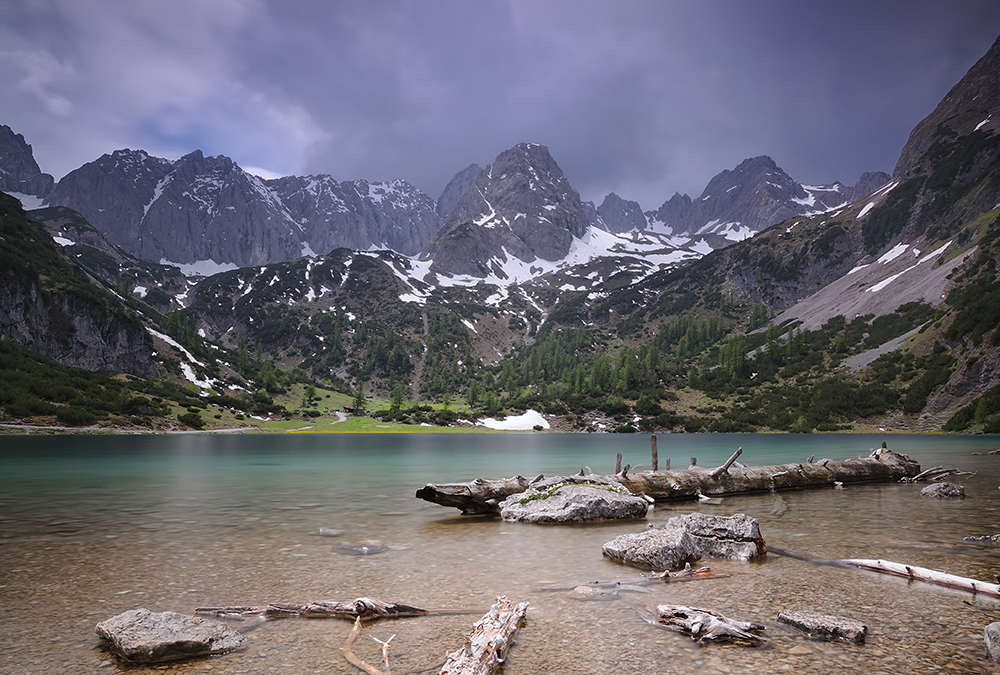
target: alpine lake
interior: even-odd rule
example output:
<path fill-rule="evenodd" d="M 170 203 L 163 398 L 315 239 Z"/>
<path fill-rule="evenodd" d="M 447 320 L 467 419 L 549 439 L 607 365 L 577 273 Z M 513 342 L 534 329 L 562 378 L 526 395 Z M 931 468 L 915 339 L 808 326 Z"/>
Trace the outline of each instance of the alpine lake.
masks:
<path fill-rule="evenodd" d="M 992 582 L 1000 571 L 1000 545 L 963 538 L 1000 533 L 1000 455 L 985 454 L 1000 447 L 998 437 L 933 435 L 658 435 L 659 461 L 683 469 L 694 456 L 701 467 L 719 466 L 740 446 L 743 464 L 762 465 L 857 457 L 882 444 L 916 459 L 924 469 L 940 465 L 977 473 L 949 480 L 965 486 L 965 500 L 921 498 L 921 484 L 879 483 L 728 497 L 720 504 L 658 503 L 645 521 L 566 526 L 506 523 L 497 518 L 473 517 L 413 497 L 422 485 L 484 478 L 612 472 L 617 452 L 637 471 L 650 464 L 648 435 L 506 433 L 502 434 L 301 434 L 0 437 L 0 672 L 13 674 L 148 673 L 357 673 L 340 652 L 353 625 L 343 620 L 292 618 L 268 621 L 248 633 L 244 648 L 226 655 L 143 666 L 123 664 L 99 648 L 93 626 L 119 613 L 140 607 L 193 615 L 196 607 L 344 600 L 365 596 L 431 609 L 468 612 L 366 623 L 354 649 L 358 656 L 377 665 L 383 657 L 378 640 L 389 640 L 391 672 L 436 671 L 500 594 L 531 605 L 504 667 L 506 675 L 568 674 L 861 673 L 997 673 L 1000 665 L 986 659 L 983 627 L 1000 619 L 1000 600 L 871 572 L 819 565 L 772 553 L 761 563 L 703 560 L 720 578 L 646 585 L 643 592 L 621 592 L 614 601 L 577 601 L 566 591 L 595 580 L 635 576 L 641 572 L 603 559 L 601 545 L 622 534 L 690 512 L 756 517 L 767 545 L 829 559 L 880 558 Z M 642 608 L 664 603 L 698 606 L 766 625 L 766 647 L 699 643 L 684 635 L 646 623 Z M 775 620 L 781 610 L 809 610 L 859 619 L 870 627 L 866 644 L 815 641 Z"/>

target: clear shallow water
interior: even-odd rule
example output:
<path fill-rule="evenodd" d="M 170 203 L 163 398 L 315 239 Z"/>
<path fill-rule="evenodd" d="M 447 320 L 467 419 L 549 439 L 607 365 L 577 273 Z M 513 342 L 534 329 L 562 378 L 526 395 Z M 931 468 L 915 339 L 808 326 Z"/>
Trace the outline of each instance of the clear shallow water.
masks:
<path fill-rule="evenodd" d="M 368 626 L 356 651 L 377 662 L 380 648 L 366 636 L 392 640 L 393 671 L 432 666 L 461 644 L 471 625 L 500 593 L 532 605 L 506 668 L 508 675 L 544 673 L 938 672 L 995 673 L 983 648 L 982 627 L 1000 619 L 1000 605 L 973 604 L 967 594 L 859 571 L 823 567 L 775 555 L 756 565 L 710 561 L 727 578 L 649 587 L 613 602 L 581 602 L 547 589 L 637 573 L 602 559 L 601 544 L 644 523 L 549 528 L 458 516 L 458 511 L 416 500 L 413 493 L 426 483 L 522 475 L 577 473 L 582 466 L 609 473 L 618 451 L 626 464 L 649 466 L 649 436 L 542 434 L 484 435 L 296 435 L 0 438 L 0 673 L 211 672 L 220 673 L 353 673 L 340 651 L 351 624 L 332 620 L 279 620 L 252 631 L 246 649 L 223 657 L 155 667 L 121 667 L 96 648 L 93 624 L 137 606 L 191 614 L 196 606 L 344 600 L 364 595 L 436 609 L 472 609 L 476 615 L 413 618 Z M 960 503 L 921 499 L 918 486 L 882 484 L 782 493 L 787 512 L 775 516 L 775 495 L 730 496 L 720 505 L 660 504 L 649 517 L 652 522 L 695 510 L 725 515 L 741 512 L 757 517 L 768 545 L 830 558 L 883 558 L 991 581 L 1000 570 L 1000 546 L 962 541 L 963 536 L 1000 533 L 1000 456 L 972 456 L 1000 447 L 998 437 L 885 436 L 890 447 L 916 458 L 924 468 L 942 464 L 980 472 L 960 479 L 969 496 Z M 659 459 L 681 469 L 695 456 L 701 466 L 718 466 L 740 445 L 745 464 L 766 464 L 864 455 L 884 437 L 843 435 L 659 435 Z M 772 644 L 763 649 L 693 644 L 687 637 L 646 625 L 637 612 L 656 603 L 696 604 L 765 624 Z M 809 641 L 773 620 L 782 609 L 809 609 L 859 618 L 871 626 L 867 645 L 850 646 Z M 388 552 L 366 557 L 343 555 L 337 547 L 359 544 L 388 546 Z M 311 535 L 320 528 L 344 530 L 338 539 Z"/>

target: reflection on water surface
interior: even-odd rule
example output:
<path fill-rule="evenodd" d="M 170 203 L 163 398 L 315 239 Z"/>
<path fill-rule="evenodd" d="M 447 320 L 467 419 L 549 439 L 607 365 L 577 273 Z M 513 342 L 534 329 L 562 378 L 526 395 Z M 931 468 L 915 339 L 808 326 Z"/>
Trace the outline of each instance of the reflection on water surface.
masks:
<path fill-rule="evenodd" d="M 279 620 L 252 631 L 247 649 L 224 657 L 151 667 L 124 668 L 96 649 L 93 624 L 136 606 L 190 613 L 198 606 L 344 600 L 364 595 L 430 608 L 486 611 L 498 593 L 532 605 L 505 670 L 508 675 L 547 673 L 800 673 L 997 672 L 984 655 L 983 626 L 1000 618 L 1000 608 L 955 591 L 865 572 L 815 565 L 771 554 L 764 563 L 710 562 L 725 578 L 652 586 L 610 602 L 582 602 L 546 589 L 636 573 L 601 558 L 602 543 L 643 526 L 642 522 L 552 528 L 457 516 L 457 511 L 416 500 L 412 494 L 425 483 L 527 475 L 610 470 L 617 451 L 632 465 L 648 462 L 648 437 L 548 435 L 251 437 L 5 438 L 0 455 L 0 671 L 15 673 L 203 672 L 223 673 L 356 673 L 338 651 L 352 625 L 334 620 Z M 768 545 L 828 558 L 885 558 L 991 581 L 1000 570 L 1000 546 L 962 541 L 963 536 L 1000 533 L 1000 456 L 971 456 L 997 448 L 1000 441 L 986 437 L 889 436 L 889 447 L 914 456 L 924 467 L 945 464 L 980 472 L 962 480 L 969 497 L 956 503 L 921 499 L 918 486 L 886 484 L 782 493 L 783 512 L 771 494 L 726 498 L 721 505 L 659 504 L 649 518 L 653 522 L 696 510 L 726 515 L 740 511 L 758 518 Z M 747 463 L 765 464 L 864 454 L 882 438 L 851 436 L 691 436 L 659 436 L 660 460 L 673 454 L 675 467 L 696 455 L 701 466 L 719 465 L 740 445 Z M 694 644 L 686 637 L 644 624 L 638 610 L 656 603 L 692 604 L 766 624 L 770 645 L 762 648 Z M 476 616 L 459 615 L 406 619 L 367 626 L 364 634 L 392 641 L 393 670 L 430 667 L 461 644 Z M 806 609 L 850 616 L 870 625 L 869 641 L 860 646 L 812 642 L 774 620 L 779 611 Z M 378 662 L 380 646 L 366 637 L 357 643 L 359 656 Z M 388 548 L 378 555 L 343 555 L 341 547 Z M 314 536 L 321 529 L 342 531 L 338 537 Z"/>

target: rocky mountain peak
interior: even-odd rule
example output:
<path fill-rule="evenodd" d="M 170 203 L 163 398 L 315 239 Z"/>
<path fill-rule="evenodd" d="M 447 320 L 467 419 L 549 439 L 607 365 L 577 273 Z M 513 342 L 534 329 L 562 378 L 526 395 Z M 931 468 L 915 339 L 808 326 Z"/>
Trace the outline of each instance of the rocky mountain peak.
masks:
<path fill-rule="evenodd" d="M 54 180 L 51 175 L 42 173 L 33 156 L 32 148 L 21 134 L 15 134 L 11 128 L 5 125 L 0 125 L 0 190 L 10 192 L 43 197 L 51 190 Z"/>
<path fill-rule="evenodd" d="M 940 153 L 928 153 L 937 141 L 945 137 L 965 136 L 975 132 L 1000 133 L 1000 37 L 986 54 L 975 63 L 966 74 L 946 95 L 934 110 L 913 129 L 902 151 L 893 173 L 893 178 L 903 180 L 929 171 L 940 158 Z"/>
<path fill-rule="evenodd" d="M 744 160 L 734 169 L 722 171 L 710 180 L 700 197 L 694 200 L 686 195 L 676 194 L 655 211 L 647 213 L 652 229 L 670 233 L 703 236 L 715 248 L 739 241 L 793 216 L 825 212 L 847 204 L 877 189 L 888 182 L 889 176 L 882 172 L 865 173 L 854 187 L 846 187 L 838 182 L 826 185 L 807 185 L 795 181 L 768 156 L 759 156 Z"/>
<path fill-rule="evenodd" d="M 488 261 L 495 260 L 499 265 L 513 257 L 528 264 L 537 259 L 556 261 L 566 256 L 575 237 L 582 237 L 590 225 L 585 208 L 579 196 L 545 146 L 531 143 L 521 143 L 499 154 L 493 163 L 480 172 L 470 187 L 463 192 L 449 213 L 445 226 L 430 243 L 421 256 L 435 261 L 432 269 L 440 273 L 484 276 L 496 266 Z"/>
<path fill-rule="evenodd" d="M 606 230 L 613 233 L 619 233 L 645 230 L 647 222 L 638 202 L 623 199 L 613 191 L 606 196 L 597 210 Z"/>

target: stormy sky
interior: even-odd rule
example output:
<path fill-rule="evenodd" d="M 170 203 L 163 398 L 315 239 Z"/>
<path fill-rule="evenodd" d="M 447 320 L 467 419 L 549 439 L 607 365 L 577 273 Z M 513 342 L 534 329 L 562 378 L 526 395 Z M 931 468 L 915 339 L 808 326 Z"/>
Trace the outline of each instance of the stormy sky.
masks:
<path fill-rule="evenodd" d="M 42 170 L 57 177 L 114 149 L 130 148 L 173 159 L 198 148 L 208 155 L 224 154 L 261 175 L 328 173 L 337 179 L 406 180 L 436 198 L 455 173 L 471 163 L 485 164 L 519 141 L 544 143 L 583 198 L 599 202 L 611 190 L 652 210 L 676 192 L 698 196 L 713 175 L 755 155 L 768 154 L 793 178 L 807 183 L 854 182 L 864 170 L 891 171 L 912 127 L 928 113 L 1000 35 L 1000 3 L 995 0 L 814 2 L 807 0 L 296 0 L 4 0 L 0 5 L 0 121 L 26 137 Z"/>

